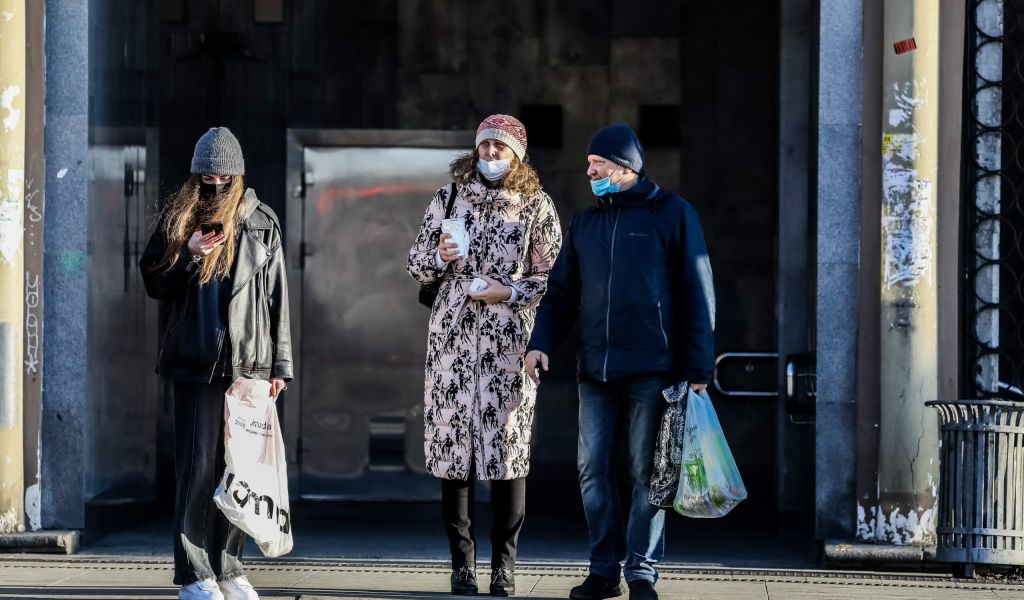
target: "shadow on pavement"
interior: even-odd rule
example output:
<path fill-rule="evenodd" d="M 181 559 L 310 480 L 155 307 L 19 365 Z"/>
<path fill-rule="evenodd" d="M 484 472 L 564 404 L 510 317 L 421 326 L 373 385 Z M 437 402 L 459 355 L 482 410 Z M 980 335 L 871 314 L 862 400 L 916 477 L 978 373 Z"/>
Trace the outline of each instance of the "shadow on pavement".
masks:
<path fill-rule="evenodd" d="M 177 598 L 177 589 L 156 589 L 126 586 L 98 587 L 76 587 L 48 586 L 44 588 L 34 587 L 8 587 L 0 585 L 0 598 L 13 598 L 38 599 L 58 597 L 65 599 L 83 598 L 110 600 L 128 600 L 138 598 Z M 303 588 L 284 590 L 261 588 L 260 595 L 263 600 L 331 600 L 354 599 L 415 600 L 444 600 L 465 598 L 441 592 L 402 591 L 328 588 Z M 538 600 L 564 600 L 562 596 L 529 596 Z"/>
<path fill-rule="evenodd" d="M 126 600 L 134 598 L 177 598 L 177 589 L 157 589 L 125 586 L 79 587 L 48 586 L 43 588 L 37 587 L 8 587 L 0 585 L 0 598 L 26 598 L 30 599 L 59 597 L 64 598 L 102 598 L 106 600 Z"/>
<path fill-rule="evenodd" d="M 295 547 L 287 559 L 431 560 L 445 562 L 448 558 L 448 546 L 442 526 L 439 504 L 429 502 L 394 502 L 384 503 L 302 502 L 293 506 Z M 693 520 L 669 513 L 667 527 L 665 563 L 738 568 L 812 568 L 817 566 L 817 547 L 808 530 L 781 533 L 728 520 Z M 586 561 L 589 555 L 585 520 L 580 510 L 559 510 L 537 501 L 528 512 L 520 540 L 519 561 Z M 105 555 L 169 557 L 171 550 L 171 522 L 169 514 L 156 514 L 141 526 L 104 535 L 86 532 L 82 555 Z M 477 504 L 475 525 L 478 541 L 478 563 L 488 564 L 490 556 L 488 537 L 490 522 L 490 505 Z M 254 545 L 246 550 L 246 559 L 263 558 Z"/>

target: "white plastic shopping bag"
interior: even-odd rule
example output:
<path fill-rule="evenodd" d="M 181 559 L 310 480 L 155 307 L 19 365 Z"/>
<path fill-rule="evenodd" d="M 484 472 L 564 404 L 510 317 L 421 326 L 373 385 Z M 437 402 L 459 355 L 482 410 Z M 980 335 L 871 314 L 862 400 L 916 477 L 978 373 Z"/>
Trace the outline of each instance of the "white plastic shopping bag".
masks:
<path fill-rule="evenodd" d="M 724 516 L 748 495 L 710 399 L 705 390 L 698 393 L 690 391 L 687 399 L 680 480 L 674 503 L 675 510 L 686 516 L 698 518 L 711 518 Z"/>
<path fill-rule="evenodd" d="M 229 520 L 253 538 L 265 556 L 276 557 L 288 553 L 293 547 L 290 516 L 285 449 L 274 400 L 270 395 L 270 382 L 240 378 L 231 385 L 226 394 L 224 414 L 225 428 L 225 452 L 226 468 L 221 481 L 215 492 L 214 502 Z"/>

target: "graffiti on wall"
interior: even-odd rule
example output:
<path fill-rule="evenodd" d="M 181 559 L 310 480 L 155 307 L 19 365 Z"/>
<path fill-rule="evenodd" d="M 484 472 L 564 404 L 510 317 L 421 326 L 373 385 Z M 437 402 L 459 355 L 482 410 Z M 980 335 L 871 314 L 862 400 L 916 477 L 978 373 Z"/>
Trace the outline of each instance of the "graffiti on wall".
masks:
<path fill-rule="evenodd" d="M 40 363 L 39 359 L 40 341 L 40 322 L 38 313 L 41 306 L 41 299 L 40 280 L 38 274 L 25 272 L 25 368 L 27 374 L 33 375 L 39 372 Z"/>

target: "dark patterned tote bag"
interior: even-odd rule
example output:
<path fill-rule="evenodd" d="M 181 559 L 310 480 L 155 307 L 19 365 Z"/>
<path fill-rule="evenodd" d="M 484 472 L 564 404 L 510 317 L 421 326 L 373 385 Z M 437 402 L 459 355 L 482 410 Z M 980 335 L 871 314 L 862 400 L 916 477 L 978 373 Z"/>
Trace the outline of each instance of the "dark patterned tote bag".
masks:
<path fill-rule="evenodd" d="M 662 394 L 667 402 L 658 435 L 650 486 L 649 501 L 652 505 L 664 508 L 672 508 L 680 479 L 680 472 L 683 460 L 682 443 L 683 443 L 686 408 L 686 401 L 689 390 L 688 382 L 684 381 L 664 390 Z"/>

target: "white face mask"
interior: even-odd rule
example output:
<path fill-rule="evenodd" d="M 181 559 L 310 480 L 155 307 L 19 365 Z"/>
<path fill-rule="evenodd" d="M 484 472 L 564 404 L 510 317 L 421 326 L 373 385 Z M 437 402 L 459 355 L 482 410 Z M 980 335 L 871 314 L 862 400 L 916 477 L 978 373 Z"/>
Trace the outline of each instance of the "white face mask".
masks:
<path fill-rule="evenodd" d="M 511 164 L 511 160 L 500 160 L 486 161 L 480 158 L 478 161 L 478 170 L 486 179 L 493 182 L 502 179 L 509 171 Z"/>

